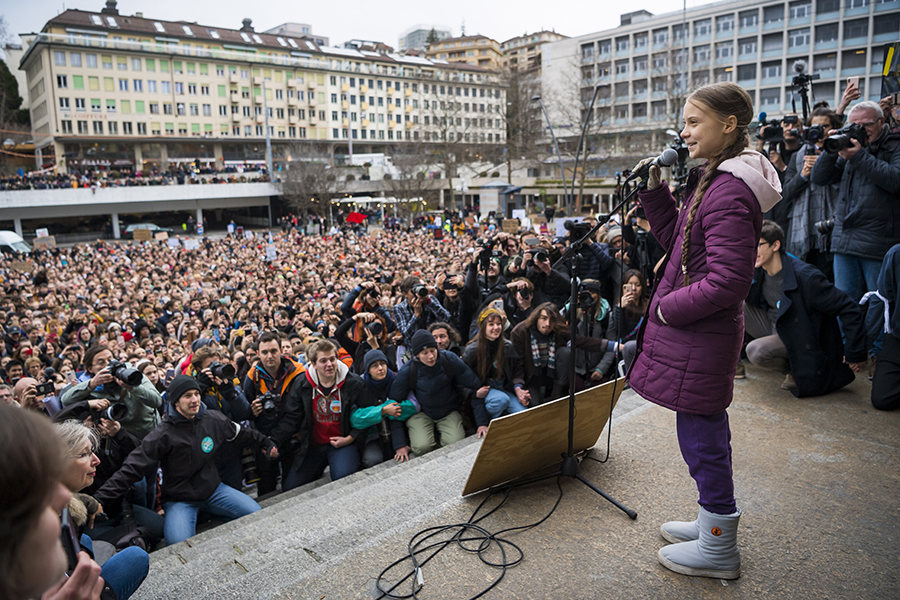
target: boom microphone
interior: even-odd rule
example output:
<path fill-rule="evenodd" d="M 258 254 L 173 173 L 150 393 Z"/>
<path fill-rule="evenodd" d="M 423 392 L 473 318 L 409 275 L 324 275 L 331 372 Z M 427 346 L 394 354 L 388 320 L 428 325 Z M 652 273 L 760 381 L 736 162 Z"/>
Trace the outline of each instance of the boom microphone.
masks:
<path fill-rule="evenodd" d="M 678 159 L 678 152 L 670 148 L 667 148 L 662 154 L 636 171 L 635 171 L 626 179 L 625 183 L 637 179 L 644 179 L 648 177 L 650 166 L 667 167 L 674 165 Z"/>

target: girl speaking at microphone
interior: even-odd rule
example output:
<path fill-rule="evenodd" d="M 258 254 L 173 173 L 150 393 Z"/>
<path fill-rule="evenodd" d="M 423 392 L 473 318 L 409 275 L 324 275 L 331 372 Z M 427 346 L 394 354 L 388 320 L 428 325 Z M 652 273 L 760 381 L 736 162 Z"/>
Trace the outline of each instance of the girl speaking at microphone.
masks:
<path fill-rule="evenodd" d="M 740 554 L 735 540 L 741 512 L 734 499 L 729 423 L 726 410 L 733 399 L 733 377 L 740 353 L 744 331 L 742 305 L 752 281 L 763 214 L 781 199 L 779 177 L 764 155 L 749 149 L 748 127 L 753 117 L 753 103 L 747 92 L 734 83 L 718 83 L 700 88 L 689 96 L 683 109 L 684 128 L 680 134 L 687 144 L 691 159 L 706 159 L 706 164 L 691 170 L 687 183 L 684 206 L 679 211 L 667 184 L 660 181 L 660 169 L 654 165 L 649 171 L 647 188 L 639 195 L 655 236 L 668 252 L 660 271 L 629 377 L 632 388 L 645 399 L 676 411 L 677 434 L 682 455 L 698 487 L 700 510 L 696 521 L 663 523 L 661 535 L 672 544 L 659 550 L 659 560 L 667 569 L 687 575 L 731 579 L 740 577 Z M 653 159 L 647 159 L 635 167 L 635 171 Z"/>

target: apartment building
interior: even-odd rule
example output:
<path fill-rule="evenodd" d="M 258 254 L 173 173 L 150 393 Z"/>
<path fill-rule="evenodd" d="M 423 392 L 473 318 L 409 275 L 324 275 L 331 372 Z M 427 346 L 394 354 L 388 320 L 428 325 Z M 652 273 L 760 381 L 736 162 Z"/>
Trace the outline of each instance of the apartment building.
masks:
<path fill-rule="evenodd" d="M 811 102 L 826 100 L 835 107 L 849 77 L 858 77 L 864 99 L 879 100 L 884 44 L 900 39 L 900 0 L 744 0 L 736 2 L 719 2 L 656 16 L 642 10 L 622 16 L 621 27 L 555 42 L 545 47 L 543 55 L 544 97 L 580 81 L 581 99 L 586 106 L 597 86 L 596 114 L 603 130 L 617 139 L 610 147 L 627 152 L 620 141 L 626 133 L 651 132 L 655 148 L 658 133 L 678 124 L 684 97 L 691 89 L 713 81 L 735 81 L 749 92 L 759 110 L 775 117 L 793 111 L 792 100 L 801 111 L 799 96 L 792 86 L 795 61 L 806 61 L 807 72 L 820 77 L 810 85 Z M 555 125 L 572 126 L 561 111 L 550 113 Z"/>
<path fill-rule="evenodd" d="M 376 151 L 387 144 L 410 141 L 457 141 L 466 143 L 500 144 L 505 137 L 505 91 L 495 75 L 482 67 L 398 55 L 319 46 L 311 40 L 255 32 L 248 18 L 240 30 L 119 14 L 113 0 L 99 13 L 69 9 L 50 20 L 39 34 L 34 34 L 20 64 L 28 83 L 33 134 L 39 154 L 52 152 L 60 169 L 97 165 L 139 169 L 192 160 L 222 164 L 263 161 L 267 126 L 276 163 L 288 157 L 294 145 L 325 144 L 332 152 L 344 153 L 351 138 L 356 152 Z"/>
<path fill-rule="evenodd" d="M 503 54 L 497 41 L 482 35 L 475 35 L 445 39 L 433 44 L 426 51 L 425 55 L 427 59 L 446 61 L 459 64 L 466 64 L 496 71 L 501 67 L 503 60 Z"/>
<path fill-rule="evenodd" d="M 405 52 L 413 50 L 425 50 L 427 45 L 427 40 L 433 30 L 437 40 L 443 40 L 451 37 L 451 32 L 449 27 L 438 25 L 425 25 L 419 24 L 412 27 L 401 34 L 398 39 L 398 48 L 401 52 Z"/>
<path fill-rule="evenodd" d="M 543 31 L 515 37 L 501 43 L 500 48 L 503 55 L 502 66 L 507 69 L 530 73 L 541 74 L 542 60 L 542 49 L 546 44 L 569 38 L 553 31 Z"/>

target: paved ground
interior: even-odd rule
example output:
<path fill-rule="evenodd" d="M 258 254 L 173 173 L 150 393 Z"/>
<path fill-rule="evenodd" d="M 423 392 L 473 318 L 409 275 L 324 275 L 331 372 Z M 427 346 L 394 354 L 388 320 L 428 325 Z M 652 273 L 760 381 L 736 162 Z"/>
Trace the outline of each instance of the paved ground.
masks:
<path fill-rule="evenodd" d="M 524 558 L 485 598 L 560 599 L 639 598 L 694 599 L 698 598 L 873 599 L 900 598 L 898 498 L 900 491 L 900 414 L 875 412 L 868 400 L 869 382 L 859 380 L 843 391 L 821 398 L 799 400 L 779 388 L 781 377 L 748 366 L 748 379 L 738 382 L 731 412 L 737 500 L 744 513 L 738 535 L 743 557 L 743 576 L 735 581 L 689 578 L 668 572 L 657 564 L 656 552 L 664 543 L 657 530 L 664 520 L 693 518 L 697 511 L 695 488 L 678 453 L 673 413 L 640 400 L 631 391 L 624 394 L 613 427 L 611 460 L 605 464 L 584 461 L 581 473 L 639 514 L 635 522 L 578 482 L 564 480 L 562 502 L 550 518 L 536 529 L 504 536 L 522 547 Z M 312 538 L 297 545 L 296 570 L 250 566 L 249 553 L 239 559 L 246 574 L 202 595 L 211 598 L 375 598 L 374 581 L 380 571 L 405 553 L 408 539 L 421 528 L 465 521 L 484 496 L 458 498 L 467 472 L 452 468 L 442 482 L 422 481 L 420 487 L 432 489 L 433 503 L 421 501 L 416 515 L 400 504 L 406 491 L 397 487 L 399 523 L 368 541 L 358 527 L 347 526 L 343 551 Z M 423 568 L 425 585 L 418 598 L 468 598 L 482 589 L 499 574 L 458 549 L 449 549 Z M 552 482 L 515 490 L 506 506 L 481 524 L 492 531 L 533 523 L 550 512 L 558 493 Z M 189 551 L 201 551 L 202 545 L 183 551 L 169 548 L 158 556 L 139 597 L 164 597 L 152 592 L 154 584 L 177 582 L 186 595 L 202 562 L 193 563 Z M 265 547 L 272 532 L 255 534 L 275 505 L 254 516 L 260 521 L 230 535 Z M 466 441 L 455 452 L 462 462 L 473 460 L 477 445 Z M 357 518 L 377 529 L 375 510 L 361 506 Z M 301 495 L 279 504 L 281 520 Z M 160 558 L 177 551 L 179 562 L 166 567 Z M 605 435 L 602 447 L 592 453 L 598 457 L 605 453 Z M 373 490 L 370 504 L 382 503 Z M 272 550 L 282 556 L 292 549 Z M 452 451 L 440 460 L 452 460 Z M 366 485 L 362 479 L 349 485 Z"/>

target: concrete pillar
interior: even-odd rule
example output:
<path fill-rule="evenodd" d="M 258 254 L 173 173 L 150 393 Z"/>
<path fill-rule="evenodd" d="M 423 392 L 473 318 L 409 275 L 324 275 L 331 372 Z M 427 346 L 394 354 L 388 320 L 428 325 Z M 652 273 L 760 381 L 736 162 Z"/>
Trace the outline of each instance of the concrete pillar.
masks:
<path fill-rule="evenodd" d="M 445 200 L 444 189 L 442 188 L 440 189 L 439 190 L 439 208 L 442 210 L 446 209 L 445 208 Z"/>
<path fill-rule="evenodd" d="M 68 162 L 65 156 L 65 147 L 63 143 L 54 141 L 53 144 L 57 167 L 58 165 L 57 172 L 61 174 L 66 174 L 68 171 L 67 166 Z"/>
<path fill-rule="evenodd" d="M 196 210 L 196 225 L 198 232 L 203 226 L 203 209 L 199 207 Z M 204 236 L 209 233 L 203 230 Z"/>
<path fill-rule="evenodd" d="M 121 237 L 119 218 L 118 212 L 114 212 L 111 216 L 111 220 L 114 239 L 120 239 Z"/>
<path fill-rule="evenodd" d="M 166 143 L 160 143 L 160 171 L 164 171 L 168 169 L 168 152 Z"/>
<path fill-rule="evenodd" d="M 24 237 L 23 232 L 21 219 L 19 218 L 14 218 L 14 230 L 20 237 Z"/>
<path fill-rule="evenodd" d="M 222 144 L 218 143 L 213 144 L 213 149 L 215 161 L 215 167 L 219 169 L 223 169 L 225 165 L 224 164 L 224 158 L 222 148 Z"/>
<path fill-rule="evenodd" d="M 135 171 L 143 171 L 143 164 L 142 145 L 139 143 L 135 143 L 133 147 L 135 166 Z"/>
<path fill-rule="evenodd" d="M 43 163 L 42 150 L 41 148 L 35 148 L 35 169 L 40 170 Z"/>

